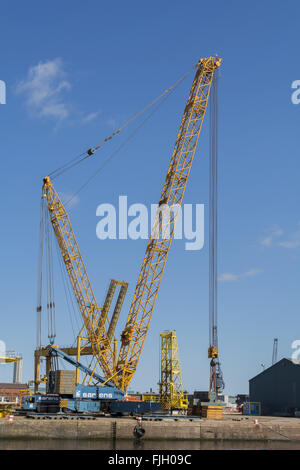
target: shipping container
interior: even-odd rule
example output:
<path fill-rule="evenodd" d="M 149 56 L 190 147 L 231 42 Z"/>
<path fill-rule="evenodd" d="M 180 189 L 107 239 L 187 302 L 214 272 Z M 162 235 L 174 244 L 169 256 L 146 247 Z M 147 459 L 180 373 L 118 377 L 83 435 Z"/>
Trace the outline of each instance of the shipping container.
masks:
<path fill-rule="evenodd" d="M 261 403 L 259 402 L 245 402 L 243 405 L 243 415 L 257 415 L 257 416 L 261 415 Z"/>

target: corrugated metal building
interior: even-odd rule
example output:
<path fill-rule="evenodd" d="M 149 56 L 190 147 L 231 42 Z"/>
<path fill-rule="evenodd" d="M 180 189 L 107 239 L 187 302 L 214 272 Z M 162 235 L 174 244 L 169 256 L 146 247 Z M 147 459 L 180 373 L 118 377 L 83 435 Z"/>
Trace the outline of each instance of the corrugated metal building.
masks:
<path fill-rule="evenodd" d="M 253 378 L 249 380 L 249 388 L 250 402 L 261 402 L 261 413 L 265 415 L 294 416 L 295 411 L 300 410 L 300 360 L 283 358 L 283 359 L 262 372 Z"/>

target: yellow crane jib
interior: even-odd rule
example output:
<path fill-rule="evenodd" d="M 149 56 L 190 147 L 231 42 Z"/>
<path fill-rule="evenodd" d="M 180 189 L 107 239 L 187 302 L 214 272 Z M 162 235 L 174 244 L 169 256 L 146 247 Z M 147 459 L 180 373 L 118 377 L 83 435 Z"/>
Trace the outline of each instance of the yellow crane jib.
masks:
<path fill-rule="evenodd" d="M 49 177 L 48 176 L 43 179 L 43 197 L 47 199 L 48 208 L 51 222 L 59 247 L 81 314 L 87 334 L 89 340 L 95 357 L 106 377 L 111 377 L 114 373 L 115 357 L 114 359 L 115 351 L 107 334 L 104 320 L 101 314 L 102 309 L 98 306 L 87 272 L 67 213 L 58 195 L 55 190 Z"/>
<path fill-rule="evenodd" d="M 136 370 L 151 319 L 174 231 L 177 213 L 171 213 L 168 223 L 163 227 L 160 223 L 160 211 L 158 210 L 153 225 L 152 230 L 140 272 L 125 328 L 123 332 L 120 350 L 117 365 L 117 384 L 122 390 L 126 390 Z M 160 204 L 168 204 L 169 207 L 181 205 L 206 110 L 208 99 L 215 70 L 220 66 L 222 58 L 214 57 L 200 59 L 197 66 L 196 72 L 182 119 L 160 199 Z M 169 236 L 165 237 L 165 230 L 168 230 Z M 160 235 L 154 238 L 154 233 Z"/>

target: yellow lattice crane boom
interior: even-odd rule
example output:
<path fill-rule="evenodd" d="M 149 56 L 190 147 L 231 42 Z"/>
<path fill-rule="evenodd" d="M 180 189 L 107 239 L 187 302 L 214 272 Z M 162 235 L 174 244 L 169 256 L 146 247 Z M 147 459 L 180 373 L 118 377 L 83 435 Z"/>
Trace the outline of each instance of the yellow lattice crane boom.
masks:
<path fill-rule="evenodd" d="M 106 330 L 105 325 L 105 321 L 107 317 L 107 311 L 112 299 L 110 297 L 103 313 L 102 308 L 98 306 L 80 251 L 70 221 L 68 214 L 55 190 L 49 177 L 45 177 L 43 187 L 43 196 L 47 201 L 50 218 L 65 266 L 77 301 L 91 348 L 94 356 L 101 367 L 105 377 L 110 378 L 114 375 L 114 360 L 115 352 Z M 111 281 L 114 289 L 118 281 Z"/>
<path fill-rule="evenodd" d="M 136 287 L 127 322 L 121 337 L 121 345 L 117 365 L 117 384 L 122 390 L 126 390 L 136 370 L 150 323 L 173 235 L 178 210 L 181 205 L 206 110 L 211 86 L 215 70 L 220 66 L 222 60 L 217 57 L 201 58 L 198 64 L 195 76 L 184 112 L 159 203 L 158 211 L 157 211 Z M 161 206 L 178 208 L 171 212 L 166 223 L 161 223 Z"/>

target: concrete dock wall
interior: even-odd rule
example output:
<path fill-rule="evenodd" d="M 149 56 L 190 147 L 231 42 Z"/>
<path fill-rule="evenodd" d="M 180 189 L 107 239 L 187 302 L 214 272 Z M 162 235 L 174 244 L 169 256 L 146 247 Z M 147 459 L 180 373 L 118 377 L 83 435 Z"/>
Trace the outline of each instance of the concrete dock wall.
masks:
<path fill-rule="evenodd" d="M 146 432 L 142 440 L 257 440 L 287 440 L 300 441 L 300 419 L 266 419 L 261 417 L 256 425 L 252 420 L 243 420 L 239 421 L 227 420 L 218 421 L 211 420 L 187 421 L 183 422 L 167 421 L 143 421 L 142 425 Z M 35 420 L 22 417 L 14 417 L 12 424 L 7 418 L 0 419 L 0 439 L 129 439 L 133 439 L 133 431 L 137 421 L 133 419 L 122 419 L 100 418 L 93 420 Z"/>

